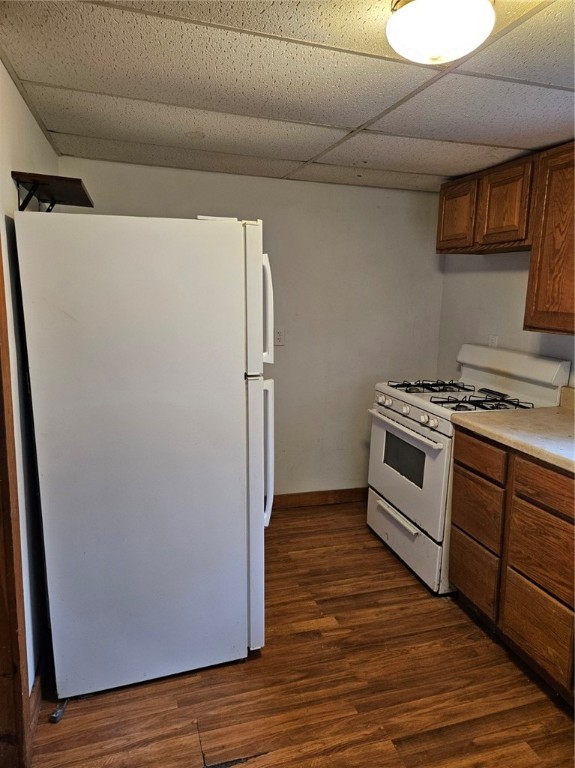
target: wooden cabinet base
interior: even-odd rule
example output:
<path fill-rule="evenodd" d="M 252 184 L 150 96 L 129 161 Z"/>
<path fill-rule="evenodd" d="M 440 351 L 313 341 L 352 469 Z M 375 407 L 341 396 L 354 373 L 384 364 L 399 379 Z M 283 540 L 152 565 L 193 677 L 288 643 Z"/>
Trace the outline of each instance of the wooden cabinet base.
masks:
<path fill-rule="evenodd" d="M 574 539 L 573 510 L 575 483 L 574 476 L 457 427 L 454 440 L 454 453 L 449 580 L 466 602 L 471 603 L 484 622 L 488 623 L 500 639 L 508 645 L 572 705 L 573 693 L 574 589 L 573 543 Z"/>

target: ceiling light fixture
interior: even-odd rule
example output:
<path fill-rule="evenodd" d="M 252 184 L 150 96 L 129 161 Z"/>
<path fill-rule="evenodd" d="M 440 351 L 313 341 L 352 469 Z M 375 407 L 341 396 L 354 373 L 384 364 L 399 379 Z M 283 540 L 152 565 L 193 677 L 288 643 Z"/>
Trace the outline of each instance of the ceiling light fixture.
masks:
<path fill-rule="evenodd" d="M 441 64 L 455 60 L 475 50 L 491 34 L 495 21 L 495 13 L 492 0 L 391 0 L 392 13 L 386 28 L 387 39 L 392 48 L 403 57 L 412 61 L 425 64 Z"/>

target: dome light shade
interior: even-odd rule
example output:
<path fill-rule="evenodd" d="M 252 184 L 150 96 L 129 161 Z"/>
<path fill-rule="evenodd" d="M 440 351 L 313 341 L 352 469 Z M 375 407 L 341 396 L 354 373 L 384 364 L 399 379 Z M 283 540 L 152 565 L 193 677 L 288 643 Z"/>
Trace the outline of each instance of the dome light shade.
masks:
<path fill-rule="evenodd" d="M 455 60 L 475 50 L 491 34 L 495 21 L 495 12 L 491 0 L 392 0 L 392 14 L 387 24 L 386 32 L 388 41 L 394 50 L 406 59 L 423 64 L 441 64 Z"/>

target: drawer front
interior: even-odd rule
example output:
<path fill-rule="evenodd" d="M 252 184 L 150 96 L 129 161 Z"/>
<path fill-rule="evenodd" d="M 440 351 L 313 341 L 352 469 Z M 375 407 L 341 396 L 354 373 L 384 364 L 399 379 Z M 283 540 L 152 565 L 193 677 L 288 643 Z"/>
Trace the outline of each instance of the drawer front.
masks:
<path fill-rule="evenodd" d="M 484 475 L 501 485 L 504 485 L 507 471 L 507 455 L 505 451 L 460 431 L 456 431 L 454 441 L 454 455 L 455 461 Z"/>
<path fill-rule="evenodd" d="M 573 520 L 575 516 L 574 504 L 575 488 L 575 482 L 573 478 L 540 465 L 518 456 L 515 463 L 515 493 L 538 504 L 544 505 Z"/>
<path fill-rule="evenodd" d="M 497 613 L 498 580 L 500 560 L 490 552 L 456 527 L 452 525 L 449 559 L 449 581 L 455 587 L 487 616 L 495 621 Z"/>
<path fill-rule="evenodd" d="M 573 608 L 574 593 L 573 582 L 574 577 L 573 554 L 573 525 L 518 498 L 513 498 L 509 530 L 509 557 L 508 564 Z"/>
<path fill-rule="evenodd" d="M 457 465 L 454 467 L 452 499 L 452 522 L 479 542 L 496 554 L 500 554 L 502 521 L 505 496 L 505 490 Z"/>
<path fill-rule="evenodd" d="M 369 526 L 384 542 L 391 549 L 433 590 L 437 591 L 439 587 L 442 552 L 442 548 L 434 542 L 422 532 L 417 530 L 407 519 L 370 489 L 368 497 L 367 522 Z"/>
<path fill-rule="evenodd" d="M 571 652 L 573 641 L 573 612 L 513 570 L 507 567 L 506 573 L 505 596 L 501 611 L 500 625 L 503 632 L 556 680 L 567 688 L 571 687 Z"/>

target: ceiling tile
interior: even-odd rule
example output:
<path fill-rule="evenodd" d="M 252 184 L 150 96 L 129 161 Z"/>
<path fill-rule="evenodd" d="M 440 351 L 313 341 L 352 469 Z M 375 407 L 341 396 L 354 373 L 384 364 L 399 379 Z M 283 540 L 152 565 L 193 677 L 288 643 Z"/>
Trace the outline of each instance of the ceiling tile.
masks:
<path fill-rule="evenodd" d="M 0 44 L 6 51 L 20 79 L 78 89 L 231 113 L 343 127 L 355 127 L 391 105 L 437 73 L 430 69 L 214 28 L 175 21 L 87 3 L 48 2 L 0 4 Z"/>
<path fill-rule="evenodd" d="M 298 162 L 235 155 L 178 148 L 165 147 L 59 134 L 51 134 L 51 139 L 61 154 L 87 158 L 148 165 L 190 169 L 196 170 L 247 175 L 281 178 L 298 167 Z"/>
<path fill-rule="evenodd" d="M 132 142 L 246 155 L 278 158 L 290 160 L 307 160 L 345 136 L 345 131 L 335 129 L 198 110 L 130 99 L 28 84 L 26 89 L 31 102 L 49 131 Z"/>
<path fill-rule="evenodd" d="M 437 192 L 445 178 L 440 176 L 423 175 L 377 170 L 366 168 L 345 167 L 320 163 L 311 163 L 290 174 L 289 178 L 296 180 L 386 188 Z"/>
<path fill-rule="evenodd" d="M 372 125 L 372 129 L 400 135 L 501 146 L 527 148 L 539 148 L 569 140 L 573 137 L 574 98 L 572 92 L 469 76 L 448 74 Z"/>
<path fill-rule="evenodd" d="M 308 0 L 301 2 L 268 0 L 263 2 L 256 0 L 213 2 L 182 2 L 169 0 L 165 2 L 132 2 L 129 6 L 156 13 L 231 27 L 239 29 L 353 51 L 365 52 L 376 55 L 397 58 L 401 58 L 387 43 L 385 27 L 391 12 L 389 0 L 355 0 L 351 2 L 347 0 Z M 116 5 L 127 5 L 119 0 Z"/>
<path fill-rule="evenodd" d="M 507 149 L 496 147 L 480 146 L 385 135 L 364 131 L 349 139 L 321 157 L 321 163 L 404 172 L 453 176 L 473 172 L 513 158 L 521 154 L 521 150 Z"/>
<path fill-rule="evenodd" d="M 515 29 L 468 60 L 458 70 L 475 72 L 573 88 L 574 84 L 574 7 L 573 0 L 558 0 L 538 13 Z"/>
<path fill-rule="evenodd" d="M 397 59 L 402 59 L 387 43 L 385 27 L 391 14 L 391 0 L 308 0 L 301 2 L 287 0 L 249 0 L 199 1 L 182 2 L 177 0 L 123 3 L 119 0 L 115 4 L 157 13 L 297 40 L 327 46 Z M 494 34 L 538 4 L 539 0 L 497 0 L 497 18 Z"/>

